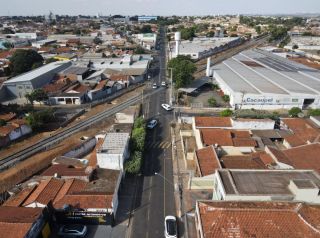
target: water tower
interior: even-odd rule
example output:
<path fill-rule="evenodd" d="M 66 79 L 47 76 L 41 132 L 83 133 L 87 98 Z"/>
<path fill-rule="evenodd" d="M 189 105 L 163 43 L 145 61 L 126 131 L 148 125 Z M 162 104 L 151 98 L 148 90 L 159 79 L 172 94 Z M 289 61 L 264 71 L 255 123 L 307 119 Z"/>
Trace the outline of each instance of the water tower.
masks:
<path fill-rule="evenodd" d="M 181 32 L 176 32 L 175 35 L 176 49 L 175 53 L 176 51 L 176 58 L 179 54 L 179 46 L 181 39 Z"/>

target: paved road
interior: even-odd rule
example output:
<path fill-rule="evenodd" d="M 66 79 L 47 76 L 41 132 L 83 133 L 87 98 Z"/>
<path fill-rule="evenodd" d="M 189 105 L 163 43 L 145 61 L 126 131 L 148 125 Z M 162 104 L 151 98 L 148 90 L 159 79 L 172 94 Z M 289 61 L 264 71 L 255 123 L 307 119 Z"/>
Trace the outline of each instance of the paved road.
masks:
<path fill-rule="evenodd" d="M 170 123 L 172 120 L 172 112 L 167 112 L 161 108 L 161 103 L 168 102 L 169 98 L 168 89 L 163 89 L 158 93 L 151 96 L 149 100 L 144 101 L 144 115 L 147 120 L 154 118 L 158 119 L 159 123 L 157 127 L 147 133 L 145 157 L 145 162 L 142 175 L 139 179 L 139 183 L 133 216 L 131 226 L 129 230 L 132 238 L 149 238 L 156 237 L 154 238 L 164 237 L 164 217 L 167 215 L 176 215 L 175 209 L 174 198 L 173 169 L 171 155 Z M 160 77 L 154 76 L 153 81 L 160 85 L 165 79 L 165 47 L 164 42 L 165 36 L 164 29 L 160 29 L 161 41 L 159 56 Z M 154 175 L 158 173 L 161 175 Z"/>

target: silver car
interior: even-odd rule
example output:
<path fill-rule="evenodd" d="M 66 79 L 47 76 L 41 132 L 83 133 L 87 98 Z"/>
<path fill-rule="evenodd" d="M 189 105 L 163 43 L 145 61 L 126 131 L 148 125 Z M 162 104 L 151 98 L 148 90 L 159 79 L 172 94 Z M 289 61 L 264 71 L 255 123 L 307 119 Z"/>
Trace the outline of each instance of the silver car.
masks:
<path fill-rule="evenodd" d="M 70 224 L 66 225 L 63 225 L 59 230 L 58 235 L 62 237 L 85 237 L 85 236 L 87 233 L 87 226 L 79 224 Z"/>

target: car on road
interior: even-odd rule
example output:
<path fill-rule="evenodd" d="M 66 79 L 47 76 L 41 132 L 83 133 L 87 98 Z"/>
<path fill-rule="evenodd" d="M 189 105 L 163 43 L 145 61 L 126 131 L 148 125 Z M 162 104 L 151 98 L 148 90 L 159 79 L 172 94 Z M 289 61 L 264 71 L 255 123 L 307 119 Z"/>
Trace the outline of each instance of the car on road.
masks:
<path fill-rule="evenodd" d="M 161 84 L 162 87 L 167 87 L 167 84 L 164 80 Z"/>
<path fill-rule="evenodd" d="M 161 104 L 161 105 L 165 110 L 170 111 L 174 109 L 168 104 Z"/>
<path fill-rule="evenodd" d="M 85 236 L 87 233 L 87 226 L 79 224 L 67 224 L 69 225 L 64 225 L 60 227 L 58 234 L 61 237 L 85 237 Z"/>
<path fill-rule="evenodd" d="M 165 219 L 165 237 L 168 238 L 177 238 L 177 224 L 176 217 L 174 216 L 166 216 Z"/>
<path fill-rule="evenodd" d="M 158 123 L 158 121 L 154 119 L 152 120 L 149 122 L 148 121 L 147 128 L 149 129 L 153 129 Z"/>
<path fill-rule="evenodd" d="M 152 86 L 153 89 L 157 89 L 158 87 L 158 86 L 155 82 Z"/>

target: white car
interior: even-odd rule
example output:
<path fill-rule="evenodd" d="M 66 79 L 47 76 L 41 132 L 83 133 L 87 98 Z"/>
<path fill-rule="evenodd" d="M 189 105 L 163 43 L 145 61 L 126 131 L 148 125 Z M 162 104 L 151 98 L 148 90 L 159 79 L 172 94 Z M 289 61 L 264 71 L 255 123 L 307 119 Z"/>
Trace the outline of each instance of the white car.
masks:
<path fill-rule="evenodd" d="M 168 238 L 177 238 L 177 224 L 176 217 L 174 216 L 166 216 L 165 219 L 165 237 Z"/>
<path fill-rule="evenodd" d="M 157 89 L 158 87 L 158 86 L 155 82 L 152 87 L 153 89 Z"/>
<path fill-rule="evenodd" d="M 147 124 L 147 128 L 149 129 L 153 129 L 158 123 L 158 121 L 154 119 L 152 120 Z"/>
<path fill-rule="evenodd" d="M 165 110 L 170 111 L 174 109 L 168 104 L 161 104 L 161 105 Z"/>
<path fill-rule="evenodd" d="M 161 84 L 162 87 L 167 87 L 167 85 L 165 81 L 164 80 Z"/>

